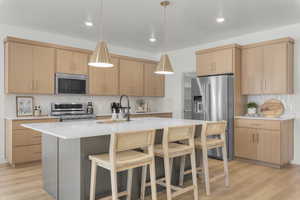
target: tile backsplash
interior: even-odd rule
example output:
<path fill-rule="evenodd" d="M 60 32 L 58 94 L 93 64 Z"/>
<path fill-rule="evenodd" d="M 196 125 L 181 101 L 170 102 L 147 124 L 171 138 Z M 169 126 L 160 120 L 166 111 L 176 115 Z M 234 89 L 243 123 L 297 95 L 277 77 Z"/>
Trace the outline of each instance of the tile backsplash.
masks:
<path fill-rule="evenodd" d="M 50 103 L 57 103 L 68 102 L 66 103 L 75 102 L 81 102 L 86 103 L 90 101 L 93 102 L 95 113 L 99 115 L 103 114 L 107 114 L 111 113 L 110 106 L 111 102 L 119 102 L 119 96 L 91 96 L 69 95 L 60 95 L 56 96 L 56 95 L 52 96 L 46 95 L 33 95 L 34 99 L 34 105 L 40 105 L 42 110 L 42 114 L 45 115 L 49 114 L 50 110 Z M 152 112 L 158 112 L 171 111 L 163 109 L 160 105 L 163 99 L 162 97 L 130 97 L 130 103 L 132 108 L 132 112 L 135 112 L 136 108 L 136 100 L 140 99 L 144 99 L 149 105 Z M 5 112 L 5 116 L 16 116 L 16 95 L 5 95 L 5 103 L 6 107 L 4 108 Z M 123 103 L 125 104 L 126 100 L 124 99 Z M 17 96 L 22 96 L 21 94 Z M 26 95 L 29 96 L 31 95 Z"/>
<path fill-rule="evenodd" d="M 259 105 L 261 105 L 266 101 L 270 99 L 276 99 L 280 100 L 283 104 L 285 108 L 285 110 L 284 114 L 292 114 L 292 115 L 296 114 L 295 107 L 295 95 L 255 95 L 251 96 L 248 96 L 248 102 L 254 102 L 258 104 Z"/>

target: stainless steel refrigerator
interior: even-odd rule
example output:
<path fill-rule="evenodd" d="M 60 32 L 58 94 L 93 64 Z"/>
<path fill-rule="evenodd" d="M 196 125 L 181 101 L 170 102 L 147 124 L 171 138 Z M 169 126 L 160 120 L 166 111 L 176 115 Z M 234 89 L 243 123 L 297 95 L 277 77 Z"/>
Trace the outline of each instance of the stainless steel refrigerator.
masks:
<path fill-rule="evenodd" d="M 191 79 L 192 107 L 192 118 L 200 120 L 213 121 L 225 120 L 228 122 L 227 135 L 227 143 L 228 157 L 230 160 L 233 159 L 234 150 L 233 135 L 234 103 L 234 84 L 233 86 L 234 79 L 234 75 L 217 75 L 215 76 L 199 77 Z M 219 148 L 218 150 L 213 150 L 209 152 L 209 156 L 215 158 L 221 159 L 222 152 Z"/>

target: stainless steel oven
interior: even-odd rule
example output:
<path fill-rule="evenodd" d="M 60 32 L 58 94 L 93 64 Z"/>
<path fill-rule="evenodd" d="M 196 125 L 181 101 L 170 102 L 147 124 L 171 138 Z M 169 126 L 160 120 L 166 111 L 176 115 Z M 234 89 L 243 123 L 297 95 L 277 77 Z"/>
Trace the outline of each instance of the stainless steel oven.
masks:
<path fill-rule="evenodd" d="M 56 77 L 55 86 L 56 94 L 87 94 L 88 88 L 88 79 L 87 75 L 77 75 L 60 73 L 56 73 Z"/>

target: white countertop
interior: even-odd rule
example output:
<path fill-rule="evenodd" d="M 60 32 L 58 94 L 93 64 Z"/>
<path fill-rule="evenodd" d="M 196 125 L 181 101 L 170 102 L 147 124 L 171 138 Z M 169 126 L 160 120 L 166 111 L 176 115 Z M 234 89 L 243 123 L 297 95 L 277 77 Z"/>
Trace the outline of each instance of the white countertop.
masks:
<path fill-rule="evenodd" d="M 280 117 L 275 118 L 259 117 L 243 116 L 235 116 L 236 119 L 246 119 L 261 120 L 277 120 L 281 121 L 286 120 L 290 120 L 295 119 L 295 116 L 291 115 L 283 115 Z"/>
<path fill-rule="evenodd" d="M 52 116 L 48 115 L 44 116 L 29 116 L 21 117 L 13 116 L 14 115 L 5 117 L 5 119 L 10 120 L 30 120 L 47 119 L 59 119 L 59 116 Z M 130 114 L 134 115 L 138 115 L 155 114 L 160 114 L 173 113 L 171 112 L 152 112 L 138 113 L 134 112 Z M 96 114 L 97 117 L 103 117 L 110 116 L 113 114 L 109 113 L 102 113 L 104 114 L 99 113 L 101 114 Z"/>
<path fill-rule="evenodd" d="M 39 123 L 31 124 L 22 124 L 22 126 L 30 129 L 57 137 L 63 139 L 72 139 L 99 136 L 108 135 L 118 133 L 136 131 L 150 130 L 157 129 L 162 129 L 167 127 L 171 127 L 189 125 L 200 125 L 204 123 L 200 120 L 185 120 L 181 119 L 161 118 L 133 118 L 131 122 L 107 123 L 97 123 L 97 121 L 102 121 L 100 120 L 75 121 L 65 122 Z"/>

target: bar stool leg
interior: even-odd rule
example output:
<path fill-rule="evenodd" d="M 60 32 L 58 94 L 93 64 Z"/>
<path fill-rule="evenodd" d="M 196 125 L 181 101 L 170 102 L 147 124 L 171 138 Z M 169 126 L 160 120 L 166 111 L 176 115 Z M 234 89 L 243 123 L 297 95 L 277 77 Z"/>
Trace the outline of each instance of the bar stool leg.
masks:
<path fill-rule="evenodd" d="M 170 165 L 170 161 L 169 157 L 165 156 L 164 158 L 164 162 L 165 174 L 166 186 L 167 200 L 171 200 L 172 199 L 171 186 L 171 180 Z"/>
<path fill-rule="evenodd" d="M 147 168 L 148 166 L 146 165 L 142 167 L 142 172 L 141 187 L 140 200 L 144 200 L 145 198 L 146 181 L 147 173 Z"/>
<path fill-rule="evenodd" d="M 191 164 L 192 172 L 192 176 L 194 188 L 194 200 L 198 200 L 199 197 L 198 196 L 197 175 L 196 160 L 195 158 L 196 154 L 195 156 L 195 151 L 194 149 L 191 155 L 190 153 Z"/>
<path fill-rule="evenodd" d="M 180 167 L 180 171 L 179 184 L 181 186 L 183 186 L 184 179 L 185 165 L 186 160 L 186 156 L 185 155 L 181 157 Z"/>
<path fill-rule="evenodd" d="M 97 171 L 97 165 L 95 161 L 92 161 L 91 164 L 91 176 L 90 191 L 90 200 L 95 200 L 96 187 Z"/>
<path fill-rule="evenodd" d="M 155 164 L 155 160 L 153 159 L 150 165 L 150 172 L 151 188 L 152 196 L 152 200 L 157 200 L 157 195 L 156 180 Z"/>
<path fill-rule="evenodd" d="M 117 171 L 115 169 L 111 169 L 111 184 L 112 196 L 112 200 L 118 200 L 118 194 L 117 179 Z"/>
<path fill-rule="evenodd" d="M 128 171 L 127 180 L 127 194 L 128 192 L 127 196 L 127 200 L 131 200 L 132 190 L 132 181 L 133 173 L 133 169 L 129 169 Z"/>
<path fill-rule="evenodd" d="M 209 176 L 208 161 L 208 153 L 207 148 L 203 146 L 202 149 L 203 161 L 203 165 L 205 180 L 206 194 L 209 195 L 210 195 L 210 181 Z"/>
<path fill-rule="evenodd" d="M 229 176 L 228 163 L 227 152 L 226 145 L 222 147 L 223 159 L 224 168 L 225 180 L 225 186 L 229 186 Z"/>

